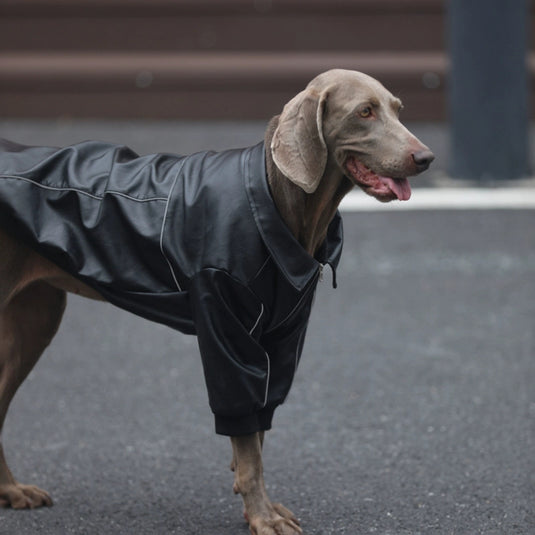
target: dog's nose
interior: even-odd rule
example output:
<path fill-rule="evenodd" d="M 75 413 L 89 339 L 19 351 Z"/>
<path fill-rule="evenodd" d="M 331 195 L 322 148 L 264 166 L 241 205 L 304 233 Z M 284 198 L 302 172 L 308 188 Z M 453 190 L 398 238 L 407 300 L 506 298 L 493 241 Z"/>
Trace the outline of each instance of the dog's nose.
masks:
<path fill-rule="evenodd" d="M 435 158 L 434 154 L 428 149 L 424 150 L 418 151 L 412 154 L 413 160 L 417 167 L 420 172 L 426 170 Z"/>

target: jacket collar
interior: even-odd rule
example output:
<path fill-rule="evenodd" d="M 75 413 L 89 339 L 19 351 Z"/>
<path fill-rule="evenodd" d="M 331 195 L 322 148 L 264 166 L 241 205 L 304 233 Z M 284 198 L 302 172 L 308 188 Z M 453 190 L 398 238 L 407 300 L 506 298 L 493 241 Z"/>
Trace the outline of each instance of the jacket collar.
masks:
<path fill-rule="evenodd" d="M 333 287 L 336 287 L 336 269 L 341 255 L 343 240 L 342 220 L 338 211 L 330 224 L 326 239 L 314 259 L 301 245 L 293 235 L 281 217 L 275 205 L 270 192 L 266 173 L 264 141 L 247 150 L 245 157 L 245 186 L 248 198 L 257 227 L 265 244 L 281 272 L 295 288 L 301 291 L 319 271 L 322 264 L 329 264 L 333 272 Z"/>

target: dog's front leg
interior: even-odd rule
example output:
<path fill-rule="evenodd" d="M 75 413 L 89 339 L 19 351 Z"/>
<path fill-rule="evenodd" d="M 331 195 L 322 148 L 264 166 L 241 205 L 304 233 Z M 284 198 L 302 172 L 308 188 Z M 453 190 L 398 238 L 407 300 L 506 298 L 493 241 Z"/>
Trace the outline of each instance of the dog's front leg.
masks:
<path fill-rule="evenodd" d="M 281 505 L 271 503 L 267 495 L 264 482 L 262 456 L 263 433 L 255 433 L 251 435 L 232 437 L 231 439 L 233 450 L 233 461 L 231 466 L 235 473 L 234 492 L 242 495 L 245 508 L 244 515 L 249 524 L 251 532 L 255 535 L 294 535 L 302 533 L 298 520 L 291 512 Z"/>

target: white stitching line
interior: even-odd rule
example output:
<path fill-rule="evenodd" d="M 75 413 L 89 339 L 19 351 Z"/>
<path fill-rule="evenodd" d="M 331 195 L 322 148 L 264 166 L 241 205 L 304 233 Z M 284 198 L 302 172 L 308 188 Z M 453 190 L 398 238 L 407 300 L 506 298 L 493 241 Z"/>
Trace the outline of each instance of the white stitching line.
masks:
<path fill-rule="evenodd" d="M 263 405 L 264 408 L 267 405 L 269 388 L 270 378 L 270 369 L 271 367 L 270 358 L 267 352 L 264 352 L 266 357 L 267 363 L 267 377 L 266 382 L 265 395 Z M 260 313 L 255 323 L 249 332 L 249 335 L 252 335 L 252 333 L 258 325 L 264 312 L 264 306 L 261 302 L 261 308 Z"/>
<path fill-rule="evenodd" d="M 263 407 L 267 406 L 270 378 L 271 367 L 270 358 L 267 352 L 264 352 L 266 357 L 267 363 L 267 377 L 266 382 L 265 395 L 263 405 Z M 264 312 L 264 306 L 261 302 L 261 308 L 260 313 L 255 323 L 249 332 L 250 336 L 258 325 L 262 316 Z"/>
<path fill-rule="evenodd" d="M 136 202 L 161 201 L 166 201 L 166 206 L 160 234 L 160 249 L 164 258 L 168 265 L 175 283 L 179 291 L 182 291 L 171 264 L 163 250 L 163 234 L 169 201 L 169 197 L 165 198 L 158 197 L 143 199 L 139 199 L 132 197 L 120 192 L 108 191 L 104 193 L 104 195 L 109 194 L 121 196 Z M 98 196 L 79 189 L 67 187 L 59 187 L 44 185 L 28 178 L 12 175 L 0 175 L 0 178 L 5 179 L 15 179 L 27 182 L 42 189 L 56 191 L 73 191 L 97 200 L 102 200 L 105 196 Z M 176 175 L 169 194 L 170 195 L 178 177 L 182 164 Z"/>
<path fill-rule="evenodd" d="M 106 195 L 115 195 L 124 197 L 135 202 L 141 202 L 139 203 L 154 201 L 167 201 L 167 197 L 155 197 L 140 199 L 131 196 L 121 192 L 111 190 L 107 190 L 101 195 L 96 195 L 76 188 L 68 187 L 51 186 L 40 183 L 26 177 L 11 175 L 0 175 L 0 179 L 15 179 L 27 182 L 42 189 L 54 191 L 73 191 L 97 200 L 103 200 Z"/>
<path fill-rule="evenodd" d="M 165 201 L 168 199 L 165 197 L 154 197 L 141 199 L 134 197 L 131 196 L 121 192 L 109 190 L 108 190 L 106 191 L 105 191 L 103 196 L 110 194 L 120 196 L 126 198 L 135 202 L 140 202 L 140 203 L 152 201 Z"/>
<path fill-rule="evenodd" d="M 266 259 L 256 273 L 251 279 L 252 280 L 256 279 L 262 271 L 271 258 L 271 254 L 270 256 L 269 252 Z"/>
<path fill-rule="evenodd" d="M 168 196 L 166 200 L 166 205 L 164 213 L 160 235 L 160 250 L 163 256 L 167 263 L 172 275 L 174 281 L 178 289 L 178 291 L 182 291 L 180 284 L 179 284 L 172 265 L 170 261 L 166 255 L 163 248 L 163 238 L 165 227 L 170 198 L 175 186 L 180 172 L 184 164 L 184 160 L 183 159 L 178 169 L 172 185 L 169 191 Z"/>
<path fill-rule="evenodd" d="M 102 198 L 84 191 L 73 188 L 64 188 L 49 186 L 42 184 L 30 179 L 23 177 L 11 175 L 1 175 L 1 179 L 15 179 L 24 181 L 32 184 L 38 187 L 46 190 L 59 191 L 74 191 L 82 194 L 97 200 L 101 200 Z"/>
<path fill-rule="evenodd" d="M 262 316 L 264 312 L 264 306 L 262 302 L 261 304 L 261 310 L 259 315 L 255 323 L 249 332 L 249 334 L 250 336 L 259 323 Z"/>
<path fill-rule="evenodd" d="M 270 362 L 270 358 L 267 352 L 265 352 L 266 357 L 268 366 L 266 384 L 265 397 L 264 401 L 263 408 L 266 407 L 268 400 L 268 395 L 270 379 L 270 366 L 271 368 Z"/>

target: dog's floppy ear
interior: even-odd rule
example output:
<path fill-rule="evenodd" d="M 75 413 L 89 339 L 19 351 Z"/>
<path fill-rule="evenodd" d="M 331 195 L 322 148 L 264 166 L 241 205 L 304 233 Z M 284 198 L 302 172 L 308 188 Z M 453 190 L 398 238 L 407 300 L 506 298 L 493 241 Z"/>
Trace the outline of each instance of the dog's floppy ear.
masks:
<path fill-rule="evenodd" d="M 327 149 L 322 130 L 323 116 L 327 95 L 327 91 L 319 92 L 309 88 L 301 92 L 286 104 L 281 115 L 271 143 L 272 158 L 275 164 L 283 174 L 307 193 L 312 193 L 316 190 L 323 175 L 327 161 Z"/>

